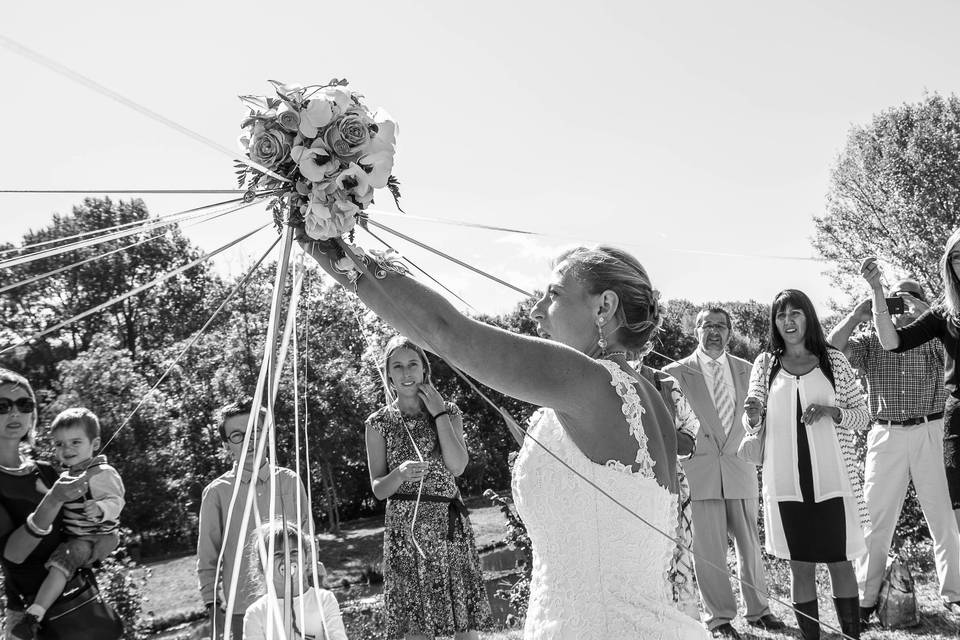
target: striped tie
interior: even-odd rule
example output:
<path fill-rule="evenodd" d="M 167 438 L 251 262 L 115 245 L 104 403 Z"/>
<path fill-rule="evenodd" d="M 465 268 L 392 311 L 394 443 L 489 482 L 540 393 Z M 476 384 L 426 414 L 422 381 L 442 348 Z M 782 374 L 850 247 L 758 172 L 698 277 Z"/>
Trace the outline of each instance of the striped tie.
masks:
<path fill-rule="evenodd" d="M 715 361 L 711 361 L 711 365 L 713 378 L 713 388 L 717 411 L 725 434 L 729 434 L 730 429 L 733 423 L 735 413 L 734 402 L 731 391 L 724 377 L 721 364 Z"/>

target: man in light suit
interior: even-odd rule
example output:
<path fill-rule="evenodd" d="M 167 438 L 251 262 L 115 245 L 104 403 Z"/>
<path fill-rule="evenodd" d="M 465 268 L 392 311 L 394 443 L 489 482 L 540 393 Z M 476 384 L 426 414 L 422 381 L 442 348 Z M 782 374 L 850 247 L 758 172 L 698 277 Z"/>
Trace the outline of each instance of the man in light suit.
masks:
<path fill-rule="evenodd" d="M 698 313 L 696 332 L 699 344 L 696 352 L 663 370 L 676 378 L 700 422 L 695 454 L 681 463 L 689 483 L 692 501 L 693 547 L 695 554 L 695 572 L 707 617 L 705 622 L 713 637 L 740 639 L 739 634 L 730 623 L 737 616 L 737 604 L 730 580 L 725 571 L 729 536 L 735 540 L 740 578 L 757 589 L 741 584 L 741 592 L 747 607 L 746 618 L 752 626 L 772 630 L 784 629 L 785 625 L 768 608 L 758 528 L 759 491 L 756 467 L 737 458 L 738 447 L 745 434 L 741 421 L 744 401 L 748 390 L 751 363 L 725 352 L 732 330 L 731 315 L 723 308 L 709 308 Z"/>

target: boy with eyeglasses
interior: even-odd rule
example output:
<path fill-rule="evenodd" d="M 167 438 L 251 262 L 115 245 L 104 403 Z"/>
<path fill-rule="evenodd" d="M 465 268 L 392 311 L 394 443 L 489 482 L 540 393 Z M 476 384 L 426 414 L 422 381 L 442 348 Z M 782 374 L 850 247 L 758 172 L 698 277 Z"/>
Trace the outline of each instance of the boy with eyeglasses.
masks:
<path fill-rule="evenodd" d="M 207 608 L 212 627 L 211 638 L 223 638 L 226 625 L 230 627 L 230 639 L 242 639 L 243 619 L 247 607 L 259 597 L 255 587 L 251 582 L 249 560 L 241 551 L 258 522 L 266 522 L 279 518 L 298 523 L 302 531 L 313 531 L 310 505 L 303 485 L 294 471 L 278 466 L 273 467 L 274 509 L 271 513 L 271 473 L 265 452 L 258 469 L 253 469 L 256 453 L 256 438 L 262 437 L 261 431 L 268 412 L 261 406 L 257 411 L 257 420 L 246 451 L 243 446 L 252 411 L 252 399 L 246 396 L 219 409 L 218 431 L 223 446 L 234 463 L 231 469 L 207 485 L 203 492 L 200 510 L 197 550 L 197 570 L 201 595 Z M 251 492 L 253 492 L 252 508 L 245 526 L 241 527 L 245 505 Z M 227 621 L 225 614 L 231 589 L 236 592 L 231 618 Z M 231 512 L 230 503 L 238 483 L 237 496 Z"/>

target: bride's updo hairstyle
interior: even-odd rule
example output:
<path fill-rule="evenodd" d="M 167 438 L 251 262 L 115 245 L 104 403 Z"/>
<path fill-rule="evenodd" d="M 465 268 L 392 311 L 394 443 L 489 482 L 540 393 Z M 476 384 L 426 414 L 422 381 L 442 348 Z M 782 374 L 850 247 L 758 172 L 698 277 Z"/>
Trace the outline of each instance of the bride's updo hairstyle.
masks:
<path fill-rule="evenodd" d="M 618 340 L 633 354 L 641 352 L 647 343 L 652 341 L 661 323 L 659 293 L 653 288 L 647 272 L 637 259 L 621 249 L 603 245 L 591 248 L 577 247 L 566 251 L 554 260 L 554 267 L 564 274 L 570 271 L 591 295 L 597 295 L 608 289 L 618 295 L 619 303 L 615 316 L 620 325 L 615 334 Z"/>

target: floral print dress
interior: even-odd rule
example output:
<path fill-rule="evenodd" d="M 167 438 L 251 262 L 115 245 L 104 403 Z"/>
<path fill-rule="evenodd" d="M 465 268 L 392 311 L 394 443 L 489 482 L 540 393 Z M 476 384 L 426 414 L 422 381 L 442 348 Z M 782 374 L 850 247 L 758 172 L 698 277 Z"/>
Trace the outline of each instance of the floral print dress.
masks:
<path fill-rule="evenodd" d="M 454 477 L 444 465 L 436 429 L 429 417 L 423 414 L 412 417 L 402 416 L 396 408 L 384 407 L 367 418 L 367 425 L 382 435 L 386 442 L 387 467 L 391 471 L 407 460 L 418 460 L 417 448 L 430 466 L 423 483 L 422 496 L 417 509 L 418 482 L 405 482 L 387 502 L 383 551 L 384 594 L 386 621 L 385 637 L 389 640 L 402 638 L 406 635 L 421 634 L 431 638 L 472 630 L 492 629 L 492 617 L 470 520 L 462 506 Z M 445 406 L 451 417 L 460 415 L 459 408 L 449 401 Z M 438 498 L 456 499 L 452 502 L 434 501 Z"/>

